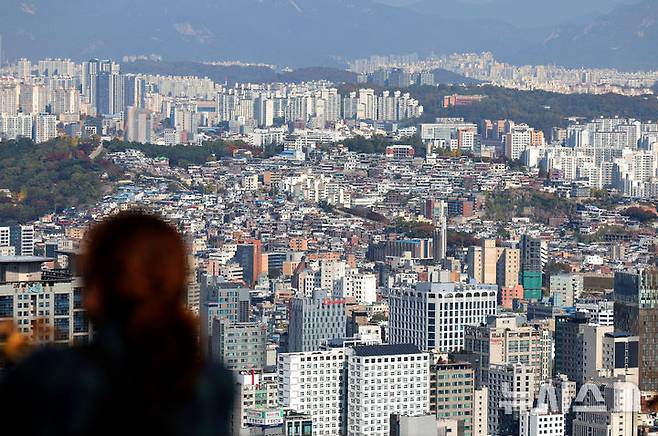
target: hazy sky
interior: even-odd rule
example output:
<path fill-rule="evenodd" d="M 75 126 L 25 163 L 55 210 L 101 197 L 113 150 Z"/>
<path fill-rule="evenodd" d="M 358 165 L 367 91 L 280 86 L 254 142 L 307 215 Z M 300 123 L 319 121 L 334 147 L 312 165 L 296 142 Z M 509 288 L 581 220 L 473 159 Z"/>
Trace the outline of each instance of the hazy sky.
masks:
<path fill-rule="evenodd" d="M 528 28 L 537 25 L 549 25 L 558 24 L 589 16 L 593 16 L 609 12 L 617 5 L 636 3 L 640 0 L 374 0 L 374 1 L 395 6 L 402 6 L 414 8 L 424 12 L 431 11 L 448 17 L 452 16 L 456 18 L 493 19 L 514 24 L 518 27 Z"/>

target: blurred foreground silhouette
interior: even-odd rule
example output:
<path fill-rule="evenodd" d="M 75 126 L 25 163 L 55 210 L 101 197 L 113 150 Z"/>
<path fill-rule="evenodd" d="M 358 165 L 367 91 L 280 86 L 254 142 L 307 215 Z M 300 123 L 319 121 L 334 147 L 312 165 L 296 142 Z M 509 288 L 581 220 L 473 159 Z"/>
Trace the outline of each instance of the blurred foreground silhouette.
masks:
<path fill-rule="evenodd" d="M 65 349 L 41 349 L 20 361 L 0 379 L 0 417 L 6 429 L 17 429 L 6 434 L 37 435 L 116 435 L 139 434 L 176 435 L 223 435 L 228 433 L 228 415 L 233 402 L 233 388 L 230 374 L 220 367 L 203 361 L 197 341 L 195 320 L 184 307 L 188 269 L 185 244 L 175 229 L 156 217 L 136 212 L 120 213 L 93 227 L 89 233 L 80 263 L 85 288 L 84 304 L 95 329 L 91 344 Z M 13 347 L 17 359 L 24 345 L 18 336 Z"/>

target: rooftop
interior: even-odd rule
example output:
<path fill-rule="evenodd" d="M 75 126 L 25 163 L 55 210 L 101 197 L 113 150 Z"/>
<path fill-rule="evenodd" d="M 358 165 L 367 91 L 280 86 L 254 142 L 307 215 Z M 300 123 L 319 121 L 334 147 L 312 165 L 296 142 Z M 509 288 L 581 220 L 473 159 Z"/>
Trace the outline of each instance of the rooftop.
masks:
<path fill-rule="evenodd" d="M 634 336 L 631 333 L 627 332 L 612 332 L 610 333 L 605 333 L 605 335 L 604 336 L 608 337 L 621 338 L 625 338 Z"/>
<path fill-rule="evenodd" d="M 41 263 L 43 262 L 52 261 L 53 259 L 47 257 L 33 256 L 0 256 L 0 263 Z"/>
<path fill-rule="evenodd" d="M 392 355 L 415 354 L 421 354 L 421 352 L 417 346 L 410 344 L 394 344 L 390 345 L 382 345 L 360 346 L 352 347 L 356 356 L 385 356 Z"/>

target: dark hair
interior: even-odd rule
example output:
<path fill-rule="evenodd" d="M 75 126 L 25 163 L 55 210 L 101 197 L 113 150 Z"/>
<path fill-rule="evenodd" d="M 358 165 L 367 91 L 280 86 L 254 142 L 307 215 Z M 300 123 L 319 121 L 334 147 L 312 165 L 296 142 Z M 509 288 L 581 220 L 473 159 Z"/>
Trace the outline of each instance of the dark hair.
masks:
<path fill-rule="evenodd" d="M 178 394 L 191 386 L 200 363 L 200 355 L 197 342 L 195 321 L 184 305 L 188 278 L 187 251 L 183 239 L 175 228 L 154 215 L 134 211 L 119 213 L 93 226 L 87 234 L 80 262 L 84 288 L 84 301 L 89 317 L 101 338 L 106 331 L 111 331 L 120 341 L 129 368 L 151 391 L 149 396 L 162 395 L 161 390 Z"/>

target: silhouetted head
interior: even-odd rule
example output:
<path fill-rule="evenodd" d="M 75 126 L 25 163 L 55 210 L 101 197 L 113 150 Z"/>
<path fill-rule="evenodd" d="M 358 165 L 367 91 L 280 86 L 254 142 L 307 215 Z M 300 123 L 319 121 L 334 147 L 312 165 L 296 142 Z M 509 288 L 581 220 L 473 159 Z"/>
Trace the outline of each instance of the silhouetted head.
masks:
<path fill-rule="evenodd" d="M 81 259 L 81 267 L 85 290 L 84 302 L 90 319 L 99 329 L 107 325 L 120 326 L 136 332 L 160 327 L 170 317 L 179 315 L 183 309 L 188 273 L 186 249 L 183 239 L 173 227 L 155 216 L 139 212 L 123 212 L 93 226 L 87 236 L 85 249 Z"/>
<path fill-rule="evenodd" d="M 183 239 L 174 228 L 156 216 L 138 212 L 124 212 L 109 218 L 93 226 L 88 233 L 80 264 L 84 287 L 84 302 L 89 317 L 98 333 L 96 342 L 109 356 L 113 356 L 113 364 L 124 377 L 132 373 L 132 379 L 141 381 L 135 388 L 144 390 L 152 398 L 165 395 L 178 395 L 190 389 L 199 368 L 200 358 L 195 319 L 184 306 L 188 276 L 187 251 Z"/>

